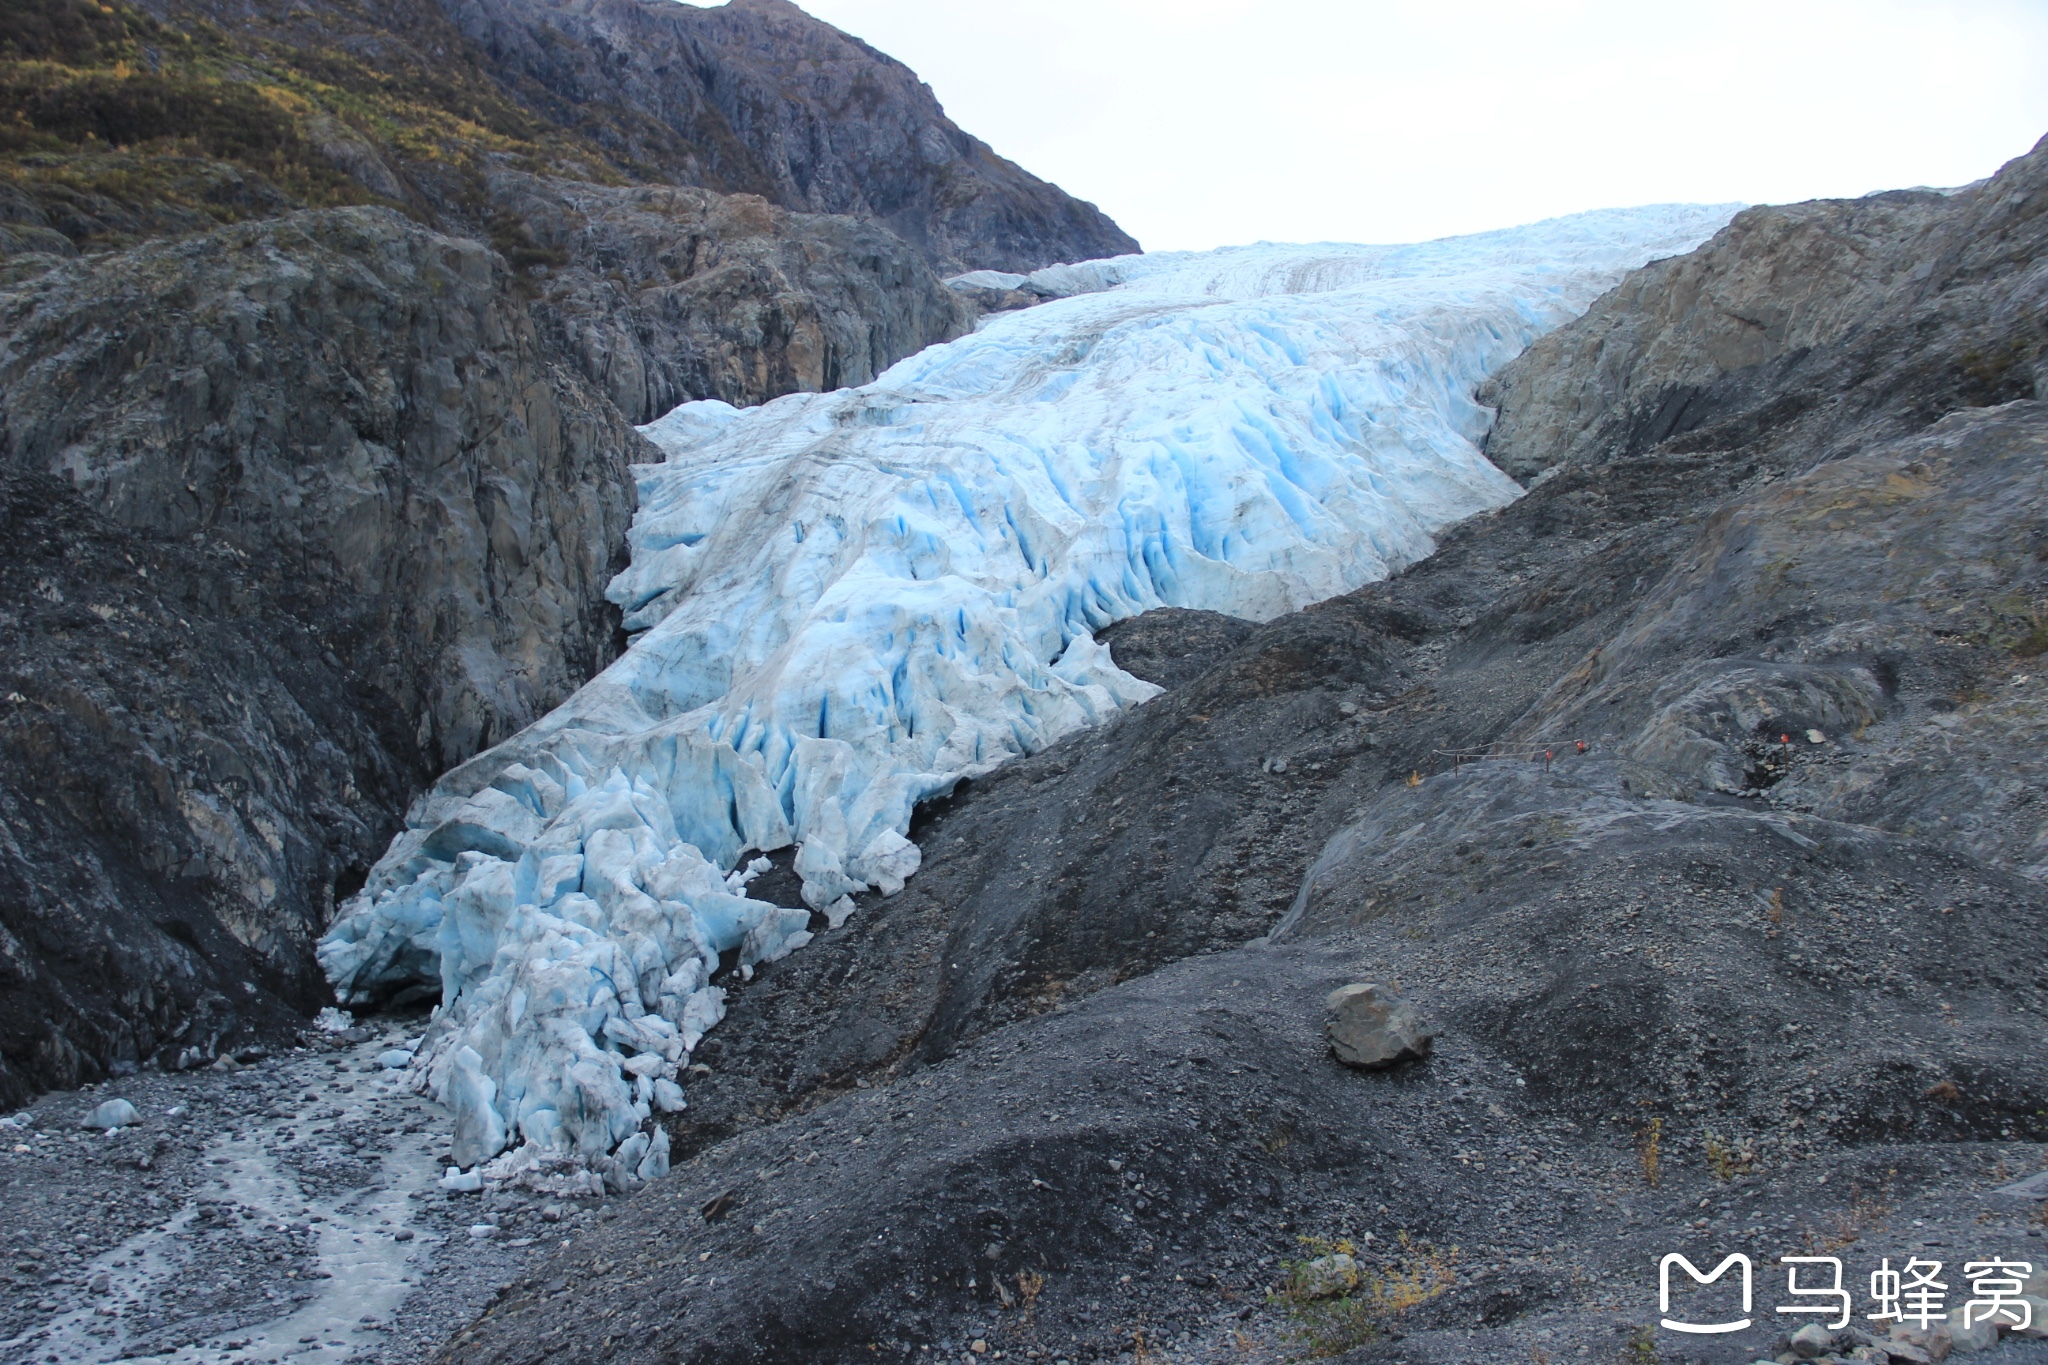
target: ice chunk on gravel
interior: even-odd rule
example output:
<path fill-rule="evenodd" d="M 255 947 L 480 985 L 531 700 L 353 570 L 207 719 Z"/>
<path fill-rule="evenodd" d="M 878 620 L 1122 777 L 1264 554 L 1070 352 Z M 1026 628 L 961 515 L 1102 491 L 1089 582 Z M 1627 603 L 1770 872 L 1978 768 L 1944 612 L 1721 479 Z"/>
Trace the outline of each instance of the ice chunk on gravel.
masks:
<path fill-rule="evenodd" d="M 905 360 L 862 389 L 792 395 L 744 412 L 719 402 L 687 403 L 643 430 L 667 458 L 641 468 L 630 563 L 607 590 L 636 637 L 626 654 L 551 714 L 438 782 L 321 945 L 321 961 L 343 1005 L 370 1004 L 407 985 L 438 982 L 444 1003 L 420 1048 L 419 1082 L 456 1112 L 458 1160 L 489 1162 L 487 1179 L 637 1181 L 653 1154 L 658 1086 L 724 1012 L 710 975 L 731 952 L 744 972 L 808 941 L 810 912 L 750 898 L 741 864 L 793 844 L 803 901 L 840 927 L 863 891 L 896 892 L 919 865 L 908 822 L 915 804 L 1157 694 L 1116 666 L 1094 632 L 1156 606 L 1207 608 L 1261 621 L 1384 577 L 1431 552 L 1439 529 L 1519 494 L 1478 448 L 1491 416 L 1472 399 L 1480 380 L 1647 260 L 1688 251 L 1732 216 L 1732 207 L 1667 206 L 1609 211 L 1414 246 L 1274 245 L 1120 258 L 1041 270 L 1031 286 L 1060 297 Z M 650 1074 L 625 1063 L 651 1053 L 663 1064 Z"/>
<path fill-rule="evenodd" d="M 88 1129 L 109 1129 L 133 1125 L 140 1120 L 139 1112 L 130 1101 L 120 1098 L 105 1100 L 86 1114 L 81 1121 L 81 1126 Z"/>

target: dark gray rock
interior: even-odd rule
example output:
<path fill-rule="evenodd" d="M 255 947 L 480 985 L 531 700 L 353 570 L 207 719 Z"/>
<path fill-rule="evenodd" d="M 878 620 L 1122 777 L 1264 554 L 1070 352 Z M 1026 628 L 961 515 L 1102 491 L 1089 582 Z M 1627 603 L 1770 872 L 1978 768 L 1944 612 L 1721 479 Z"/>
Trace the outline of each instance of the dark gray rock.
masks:
<path fill-rule="evenodd" d="M 305 213 L 51 267 L 0 292 L 0 462 L 8 470 L 6 565 L 0 573 L 0 697 L 0 798 L 12 821 L 0 853 L 0 916 L 22 945 L 0 1039 L 8 1089 L 73 1082 L 165 1048 L 205 1061 L 228 1032 L 321 999 L 310 942 L 386 840 L 416 785 L 540 715 L 616 653 L 615 623 L 601 596 L 632 508 L 628 464 L 652 453 L 611 405 L 548 353 L 496 256 L 480 244 L 437 235 L 385 209 Z"/>
<path fill-rule="evenodd" d="M 1814 1359 L 1833 1351 L 1833 1336 L 1826 1328 L 1817 1323 L 1808 1323 L 1791 1334 L 1789 1350 L 1802 1359 Z"/>
<path fill-rule="evenodd" d="M 63 476 L 116 522 L 160 539 L 222 539 L 292 596 L 348 665 L 395 700 L 422 747 L 439 764 L 457 763 L 544 712 L 614 652 L 613 625 L 601 597 L 632 509 L 627 463 L 654 455 L 611 407 L 551 361 L 488 248 L 424 230 L 386 209 L 313 212 L 54 268 L 0 297 L 0 459 Z"/>
<path fill-rule="evenodd" d="M 404 726 L 379 724 L 379 699 L 353 682 L 315 630 L 290 613 L 247 560 L 220 539 L 164 541 L 115 524 L 59 477 L 0 466 L 0 764 L 0 924 L 17 947 L 0 965 L 0 1087 L 13 1103 L 41 1088 L 74 1085 L 140 1059 L 203 1067 L 238 1029 L 292 1023 L 294 1003 L 317 1004 L 322 987 L 306 944 L 329 912 L 336 884 L 360 878 L 426 767 Z"/>
<path fill-rule="evenodd" d="M 920 253 L 880 226 L 851 217 L 790 213 L 752 195 L 723 196 L 697 189 L 598 186 L 507 172 L 490 182 L 496 209 L 517 219 L 528 240 L 558 263 L 537 268 L 522 282 L 542 331 L 632 420 L 647 423 L 681 402 L 714 397 L 744 407 L 794 392 L 812 392 L 867 383 L 900 358 L 967 331 L 974 312 L 941 284 Z"/>
<path fill-rule="evenodd" d="M 641 0 L 604 0 L 572 5 L 546 0 L 442 0 L 442 9 L 484 53 L 497 79 L 530 110 L 590 137 L 620 163 L 645 167 L 655 179 L 731 193 L 755 193 L 788 210 L 856 216 L 884 225 L 949 275 L 983 267 L 1023 273 L 1050 264 L 1135 252 L 1139 246 L 1103 214 L 1017 167 L 953 124 L 915 72 L 782 0 L 744 0 L 709 8 Z"/>
<path fill-rule="evenodd" d="M 1334 1055 L 1345 1064 L 1363 1069 L 1381 1069 L 1426 1058 L 1433 1048 L 1433 1038 L 1412 1006 L 1376 983 L 1351 983 L 1332 992 L 1325 1002 L 1325 1036 Z"/>
<path fill-rule="evenodd" d="M 1109 647 L 1116 665 L 1140 678 L 1166 688 L 1181 686 L 1195 679 L 1246 640 L 1256 630 L 1256 623 L 1214 612 L 1163 607 L 1111 625 L 1098 632 L 1097 639 Z"/>

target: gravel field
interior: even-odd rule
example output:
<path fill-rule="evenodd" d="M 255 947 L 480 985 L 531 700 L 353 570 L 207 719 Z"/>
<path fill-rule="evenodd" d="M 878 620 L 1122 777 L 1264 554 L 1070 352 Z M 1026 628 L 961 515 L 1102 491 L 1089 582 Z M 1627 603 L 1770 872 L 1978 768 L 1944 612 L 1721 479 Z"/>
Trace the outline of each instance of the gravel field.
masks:
<path fill-rule="evenodd" d="M 411 1362 L 421 1360 L 546 1252 L 562 1250 L 611 1210 L 597 1201 L 542 1201 L 508 1193 L 445 1193 L 439 1188 L 448 1136 L 447 1116 L 377 1060 L 424 1024 L 416 1018 L 373 1021 L 337 1036 L 308 1032 L 301 1045 L 185 1074 L 147 1073 L 43 1100 L 0 1130 L 0 1229 L 7 1253 L 0 1283 L 0 1361 L 68 1365 L 124 1359 L 171 1361 Z M 139 1120 L 112 1132 L 80 1127 L 94 1108 L 117 1097 L 135 1105 Z"/>

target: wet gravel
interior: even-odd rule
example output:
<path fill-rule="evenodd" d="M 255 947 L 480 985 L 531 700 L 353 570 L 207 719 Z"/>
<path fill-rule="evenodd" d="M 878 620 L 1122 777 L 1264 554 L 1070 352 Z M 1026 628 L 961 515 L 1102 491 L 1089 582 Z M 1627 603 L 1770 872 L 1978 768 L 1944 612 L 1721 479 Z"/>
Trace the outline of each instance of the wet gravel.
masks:
<path fill-rule="evenodd" d="M 445 1193 L 438 1188 L 449 1128 L 443 1111 L 376 1060 L 422 1021 L 399 1020 L 334 1035 L 307 1033 L 299 1045 L 183 1074 L 145 1072 L 43 1100 L 0 1127 L 0 1360 L 11 1365 L 75 1365 L 118 1360 L 400 1364 L 422 1360 L 544 1255 L 571 1247 L 581 1232 L 615 1212 L 598 1201 L 543 1200 L 505 1193 Z M 78 1126 L 95 1106 L 116 1096 L 133 1102 L 141 1116 L 135 1125 L 105 1133 Z"/>

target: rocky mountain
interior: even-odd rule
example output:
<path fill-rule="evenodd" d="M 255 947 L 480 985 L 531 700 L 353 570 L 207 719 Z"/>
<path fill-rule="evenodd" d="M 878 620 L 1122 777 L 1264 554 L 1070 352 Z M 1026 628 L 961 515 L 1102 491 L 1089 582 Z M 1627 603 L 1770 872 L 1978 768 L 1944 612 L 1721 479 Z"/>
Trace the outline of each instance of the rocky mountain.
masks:
<path fill-rule="evenodd" d="M 483 181 L 494 167 L 514 166 L 580 182 L 672 185 L 759 196 L 793 212 L 850 215 L 881 224 L 940 268 L 1021 270 L 1136 251 L 1138 245 L 1102 214 L 1006 161 L 954 125 L 910 69 L 781 0 L 739 0 L 712 8 L 646 1 L 407 4 L 349 0 L 280 9 L 232 0 L 148 0 L 141 7 L 27 0 L 0 25 L 0 66 L 23 117 L 4 134 L 20 195 L 43 208 L 8 215 L 25 228 L 50 227 L 71 239 L 127 236 L 213 217 L 372 197 L 480 226 L 496 208 Z"/>
<path fill-rule="evenodd" d="M 964 330 L 972 316 L 938 276 L 983 266 L 1023 269 L 1138 250 L 1105 216 L 1019 169 L 958 129 L 908 69 L 779 0 L 751 0 L 712 9 L 643 0 L 597 6 L 332 3 L 278 10 L 226 0 L 162 0 L 142 8 L 35 0 L 0 20 L 0 84 L 24 116 L 0 135 L 0 154 L 13 169 L 0 189 L 0 253 L 64 255 L 311 207 L 383 203 L 448 233 L 489 241 L 514 267 L 521 290 L 544 296 L 551 338 L 637 422 L 695 396 L 749 403 L 823 384 L 864 382 L 896 359 Z"/>
<path fill-rule="evenodd" d="M 974 320 L 938 273 L 962 262 L 1030 265 L 1136 248 L 1108 221 L 954 129 L 908 70 L 784 4 L 446 7 L 346 0 L 284 8 L 211 0 L 28 0 L 0 16 L 0 313 L 0 450 L 10 540 L 0 587 L 0 800 L 13 820 L 0 854 L 7 1008 L 0 1016 L 0 1101 L 151 1060 L 211 1059 L 225 1037 L 324 1000 L 310 946 L 426 780 L 531 722 L 613 658 L 623 642 L 602 587 L 621 565 L 635 461 L 659 457 L 630 428 L 694 397 L 742 403 L 859 382 Z"/>
<path fill-rule="evenodd" d="M 876 1350 L 1083 1359 L 1162 1350 L 1176 1359 L 1276 1358 L 1307 1348 L 1363 1363 L 1656 1353 L 1648 1270 L 1665 1251 L 1771 1259 L 1806 1244 L 1868 1252 L 2037 1250 L 2030 1198 L 1986 1193 L 2041 1165 L 2048 1097 L 2042 819 L 2048 411 L 2039 395 L 2048 143 L 1975 188 L 1748 211 L 1697 253 L 1650 266 L 1497 375 L 1484 395 L 1502 407 L 1488 450 L 1531 489 L 1396 578 L 1256 627 L 1189 613 L 1144 617 L 1107 633 L 1114 653 L 1171 690 L 1158 699 L 958 790 L 919 819 L 924 866 L 903 891 L 740 983 L 675 1127 L 678 1173 L 511 1286 L 442 1358 L 529 1361 L 596 1339 L 630 1360 L 871 1359 Z M 1391 984 L 1434 1025 L 1435 1056 L 1389 1073 L 1347 1071 L 1317 1037 L 1324 994 L 1358 979 Z M 1357 1253 L 1357 1292 L 1303 1290 L 1302 1240 Z M 1784 1349 L 1770 1320 L 1729 1340 L 1745 1360 Z"/>
<path fill-rule="evenodd" d="M 761 196 L 792 211 L 850 215 L 883 224 L 950 274 L 980 269 L 1027 272 L 1048 264 L 1134 253 L 1139 245 L 1100 212 L 1028 174 L 952 124 L 926 86 L 907 67 L 802 12 L 791 0 L 739 0 L 717 7 L 624 0 L 568 5 L 522 0 L 447 0 L 444 10 L 526 108 L 591 139 L 619 164 L 647 167 L 660 179 Z"/>

